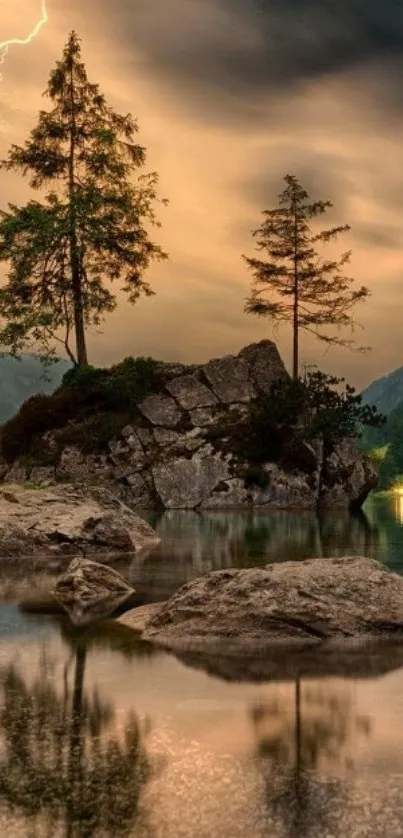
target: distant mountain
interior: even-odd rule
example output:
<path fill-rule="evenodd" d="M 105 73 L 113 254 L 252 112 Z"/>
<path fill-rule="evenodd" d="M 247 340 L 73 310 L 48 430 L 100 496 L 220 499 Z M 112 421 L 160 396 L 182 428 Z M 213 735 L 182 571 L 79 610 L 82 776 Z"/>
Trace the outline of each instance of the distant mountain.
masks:
<path fill-rule="evenodd" d="M 8 356 L 0 357 L 0 425 L 16 413 L 23 402 L 28 398 L 38 393 L 51 393 L 58 387 L 65 372 L 70 368 L 71 364 L 65 361 L 61 361 L 46 370 L 35 355 L 24 355 L 20 361 Z"/>
<path fill-rule="evenodd" d="M 388 414 L 403 402 L 403 367 L 401 367 L 391 373 L 380 378 L 371 383 L 361 394 L 365 403 L 375 405 L 381 412 Z"/>

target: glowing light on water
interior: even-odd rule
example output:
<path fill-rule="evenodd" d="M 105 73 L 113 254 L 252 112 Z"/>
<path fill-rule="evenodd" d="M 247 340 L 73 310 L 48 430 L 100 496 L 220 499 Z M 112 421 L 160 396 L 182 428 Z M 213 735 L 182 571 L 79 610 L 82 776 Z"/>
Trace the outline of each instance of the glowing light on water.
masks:
<path fill-rule="evenodd" d="M 394 497 L 395 505 L 395 517 L 397 522 L 403 525 L 403 485 L 399 484 L 394 486 L 392 490 L 392 496 Z"/>

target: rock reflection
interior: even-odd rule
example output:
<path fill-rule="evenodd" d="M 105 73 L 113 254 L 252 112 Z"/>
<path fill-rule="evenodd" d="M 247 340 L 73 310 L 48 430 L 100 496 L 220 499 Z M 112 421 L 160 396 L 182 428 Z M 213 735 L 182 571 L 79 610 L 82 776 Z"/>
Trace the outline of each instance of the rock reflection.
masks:
<path fill-rule="evenodd" d="M 122 623 L 110 620 L 88 626 L 84 631 L 72 625 L 66 617 L 54 616 L 52 622 L 59 627 L 62 640 L 74 651 L 83 647 L 88 653 L 94 650 L 116 652 L 128 660 L 139 658 L 145 658 L 158 657 L 161 653 L 154 645 L 141 639 L 141 636 Z"/>
<path fill-rule="evenodd" d="M 138 818 L 140 794 L 150 775 L 150 766 L 145 744 L 148 724 L 141 724 L 135 713 L 129 713 L 121 729 L 117 731 L 114 709 L 111 704 L 104 702 L 96 689 L 90 695 L 84 688 L 87 653 L 86 645 L 73 643 L 69 645 L 71 654 L 64 668 L 63 689 L 60 694 L 56 687 L 55 664 L 44 651 L 39 669 L 33 678 L 25 675 L 15 661 L 0 668 L 1 695 L 0 718 L 0 799 L 10 812 L 26 819 L 32 834 L 58 836 L 66 838 L 107 838 L 111 836 L 129 836 Z"/>
<path fill-rule="evenodd" d="M 314 513 L 297 511 L 233 511 L 201 513 L 171 510 L 165 512 L 158 521 L 153 521 L 162 543 L 133 561 L 130 571 L 130 579 L 133 585 L 162 585 L 173 590 L 179 585 L 197 576 L 213 570 L 234 566 L 245 567 L 274 561 L 295 560 L 316 556 L 355 555 L 376 556 L 380 537 L 379 529 L 375 523 L 371 523 L 362 512 L 356 514 L 340 513 L 328 514 L 318 517 Z"/>
<path fill-rule="evenodd" d="M 270 818 L 285 828 L 290 838 L 323 834 L 338 834 L 337 823 L 340 813 L 340 806 L 347 803 L 347 788 L 344 773 L 354 767 L 354 754 L 359 738 L 368 739 L 371 732 L 371 718 L 355 713 L 351 697 L 348 693 L 329 689 L 325 685 L 305 686 L 296 678 L 294 685 L 293 700 L 289 706 L 283 696 L 275 695 L 263 703 L 254 705 L 250 712 L 256 743 L 256 750 L 264 780 L 266 810 Z"/>

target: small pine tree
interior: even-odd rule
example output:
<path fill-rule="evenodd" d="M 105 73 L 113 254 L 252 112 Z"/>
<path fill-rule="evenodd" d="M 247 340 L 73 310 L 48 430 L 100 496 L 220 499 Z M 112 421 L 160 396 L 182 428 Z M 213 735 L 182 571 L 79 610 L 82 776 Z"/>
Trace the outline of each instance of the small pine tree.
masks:
<path fill-rule="evenodd" d="M 43 203 L 32 200 L 22 207 L 9 204 L 9 211 L 0 213 L 0 260 L 9 263 L 8 283 L 0 291 L 0 316 L 6 321 L 0 333 L 0 343 L 16 355 L 31 342 L 41 348 L 44 359 L 55 354 L 54 340 L 62 342 L 66 352 L 75 365 L 87 366 L 86 328 L 101 322 L 105 314 L 116 308 L 116 296 L 111 289 L 111 283 L 119 281 L 130 302 L 134 303 L 142 292 L 150 296 L 153 292 L 142 276 L 153 259 L 167 258 L 162 249 L 150 240 L 146 224 L 159 225 L 152 210 L 156 195 L 157 173 L 142 175 L 134 182 L 131 177 L 145 164 L 145 149 L 134 141 L 139 127 L 131 115 L 120 116 L 108 106 L 97 84 L 90 83 L 81 55 L 81 45 L 76 33 L 72 32 L 60 60 L 51 74 L 46 93 L 53 105 L 53 110 L 40 112 L 38 122 L 24 146 L 13 145 L 1 166 L 7 170 L 17 170 L 30 177 L 30 186 L 37 190 L 49 185 L 53 186 Z M 75 351 L 69 342 L 74 335 Z"/>
<path fill-rule="evenodd" d="M 268 317 L 279 323 L 284 322 L 292 324 L 293 340 L 293 378 L 297 379 L 299 371 L 299 342 L 300 330 L 311 332 L 319 339 L 329 344 L 352 346 L 354 341 L 344 340 L 327 332 L 327 327 L 355 327 L 351 312 L 354 306 L 368 297 L 369 289 L 363 286 L 355 290 L 351 287 L 355 280 L 343 274 L 344 266 L 348 263 L 351 253 L 346 251 L 339 260 L 323 260 L 316 251 L 316 243 L 327 243 L 350 229 L 348 225 L 335 227 L 315 234 L 311 229 L 309 221 L 326 212 L 333 205 L 328 201 L 310 201 L 307 193 L 294 176 L 288 175 L 284 178 L 286 187 L 279 197 L 279 207 L 263 212 L 264 220 L 260 228 L 253 233 L 257 241 L 257 248 L 267 254 L 267 260 L 243 256 L 253 276 L 251 293 L 245 305 L 246 312 Z"/>

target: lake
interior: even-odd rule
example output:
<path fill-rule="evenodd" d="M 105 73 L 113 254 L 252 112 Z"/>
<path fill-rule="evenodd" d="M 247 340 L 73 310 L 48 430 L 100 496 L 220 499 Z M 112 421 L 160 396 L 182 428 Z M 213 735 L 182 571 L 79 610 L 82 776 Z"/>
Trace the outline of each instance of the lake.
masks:
<path fill-rule="evenodd" d="M 396 838 L 403 835 L 403 670 L 387 652 L 370 672 L 362 661 L 362 677 L 303 677 L 254 684 L 246 662 L 239 680 L 224 680 L 144 643 L 126 626 L 110 621 L 81 633 L 59 618 L 24 616 L 12 601 L 0 605 L 0 835 L 11 838 L 241 838 Z M 171 590 L 193 577 L 221 567 L 263 565 L 266 561 L 349 554 L 367 554 L 403 573 L 403 501 L 378 497 L 367 502 L 364 516 L 329 515 L 320 520 L 306 513 L 207 513 L 170 512 L 149 518 L 163 538 L 160 546 L 134 560 L 126 570 L 130 579 L 154 591 Z"/>

